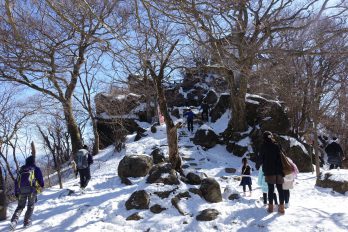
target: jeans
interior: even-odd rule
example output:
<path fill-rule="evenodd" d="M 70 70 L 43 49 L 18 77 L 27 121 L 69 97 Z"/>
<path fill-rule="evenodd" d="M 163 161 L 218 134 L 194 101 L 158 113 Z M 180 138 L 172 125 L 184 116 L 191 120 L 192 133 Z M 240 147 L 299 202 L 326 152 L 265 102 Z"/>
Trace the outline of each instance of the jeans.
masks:
<path fill-rule="evenodd" d="M 290 193 L 290 191 L 288 190 L 283 190 L 284 192 L 284 197 L 285 203 L 289 203 Z"/>
<path fill-rule="evenodd" d="M 277 192 L 278 190 L 279 200 L 280 204 L 284 204 L 284 192 L 282 186 L 282 184 L 276 184 Z M 271 204 L 272 206 L 273 202 L 274 186 L 274 184 L 268 184 L 268 196 L 269 204 Z"/>
<path fill-rule="evenodd" d="M 90 182 L 91 177 L 90 173 L 90 169 L 89 167 L 84 169 L 79 169 L 78 172 L 79 170 L 80 180 L 80 186 L 81 188 L 85 188 L 88 184 L 89 180 Z"/>
<path fill-rule="evenodd" d="M 17 223 L 20 216 L 22 212 L 26 205 L 26 204 L 28 200 L 27 209 L 24 219 L 24 225 L 28 225 L 29 224 L 34 210 L 34 206 L 37 198 L 37 194 L 34 192 L 35 193 L 27 194 L 20 194 L 18 198 L 18 205 L 11 219 L 11 222 L 15 222 Z"/>

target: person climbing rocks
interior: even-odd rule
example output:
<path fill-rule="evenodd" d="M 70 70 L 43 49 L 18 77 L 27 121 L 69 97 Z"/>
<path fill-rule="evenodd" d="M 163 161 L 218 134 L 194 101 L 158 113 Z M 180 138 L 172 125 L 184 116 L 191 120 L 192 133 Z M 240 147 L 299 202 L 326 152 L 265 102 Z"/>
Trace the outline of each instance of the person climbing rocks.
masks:
<path fill-rule="evenodd" d="M 339 168 L 343 167 L 342 166 L 343 155 L 343 151 L 340 145 L 339 145 L 337 137 L 333 137 L 331 143 L 330 143 L 326 146 L 325 151 L 327 155 L 327 161 L 330 166 L 330 169 Z"/>
<path fill-rule="evenodd" d="M 197 116 L 192 112 L 192 111 L 191 107 L 190 107 L 187 112 L 185 112 L 183 116 L 186 117 L 187 117 L 187 121 L 188 131 L 194 132 L 193 131 L 193 118 Z"/>
<path fill-rule="evenodd" d="M 93 164 L 93 159 L 91 154 L 89 153 L 87 144 L 86 146 L 85 144 L 82 149 L 78 150 L 77 154 L 76 155 L 75 161 L 78 172 L 80 176 L 80 187 L 82 191 L 85 189 L 89 182 L 91 178 L 90 169 L 90 165 Z"/>
<path fill-rule="evenodd" d="M 262 170 L 264 173 L 266 181 L 268 185 L 268 198 L 269 202 L 267 211 L 272 214 L 273 210 L 273 203 L 274 186 L 275 184 L 278 192 L 279 200 L 278 212 L 282 214 L 286 213 L 285 212 L 284 199 L 284 192 L 282 186 L 284 182 L 283 175 L 283 169 L 281 161 L 281 149 L 274 139 L 273 134 L 269 131 L 265 131 L 263 134 L 263 143 L 260 150 L 260 154 L 262 158 Z"/>
<path fill-rule="evenodd" d="M 44 186 L 44 181 L 41 170 L 35 165 L 35 161 L 34 156 L 30 156 L 25 160 L 25 164 L 20 168 L 15 184 L 15 195 L 18 200 L 18 205 L 11 219 L 10 230 L 15 230 L 20 216 L 27 203 L 27 210 L 24 217 L 24 227 L 29 227 L 31 224 L 31 217 L 33 213 L 35 204 L 37 200 L 37 195 L 41 190 Z"/>

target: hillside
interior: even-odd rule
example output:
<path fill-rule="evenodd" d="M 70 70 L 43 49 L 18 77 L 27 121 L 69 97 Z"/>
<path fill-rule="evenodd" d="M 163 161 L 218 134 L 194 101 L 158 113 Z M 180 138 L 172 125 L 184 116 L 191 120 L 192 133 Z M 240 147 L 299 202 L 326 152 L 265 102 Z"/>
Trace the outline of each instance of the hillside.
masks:
<path fill-rule="evenodd" d="M 157 184 L 146 184 L 146 177 L 134 178 L 129 178 L 133 184 L 128 186 L 123 184 L 117 174 L 118 164 L 125 154 L 149 154 L 156 145 L 166 150 L 165 126 L 159 126 L 157 133 L 153 134 L 148 127 L 146 132 L 147 136 L 134 143 L 135 134 L 127 137 L 126 148 L 119 153 L 114 151 L 113 147 L 109 147 L 96 156 L 92 169 L 92 179 L 84 194 L 79 193 L 78 179 L 71 179 L 64 184 L 64 189 L 60 189 L 56 186 L 45 190 L 40 196 L 33 215 L 33 226 L 25 231 L 169 231 L 310 231 L 348 231 L 348 212 L 346 208 L 348 204 L 347 196 L 334 192 L 330 189 L 326 189 L 315 187 L 316 176 L 311 173 L 300 173 L 290 197 L 290 206 L 283 217 L 277 213 L 268 214 L 260 199 L 262 193 L 257 184 L 257 170 L 252 173 L 253 188 L 254 190 L 251 197 L 242 196 L 239 200 L 228 200 L 225 194 L 221 203 L 209 203 L 197 195 L 190 193 L 190 197 L 181 199 L 179 203 L 186 215 L 182 216 L 171 204 L 171 197 L 163 199 L 152 193 L 162 190 L 173 190 L 176 186 Z M 225 146 L 217 145 L 212 149 L 204 150 L 194 145 L 190 140 L 191 135 L 186 135 L 187 128 L 180 128 L 179 133 L 179 145 L 185 164 L 189 166 L 183 172 L 193 171 L 199 174 L 204 173 L 209 177 L 213 177 L 219 182 L 222 192 L 227 186 L 241 193 L 243 188 L 234 179 L 235 174 L 225 173 L 225 167 L 238 169 L 241 165 L 241 158 L 234 156 L 227 152 Z M 150 206 L 158 204 L 167 209 L 156 215 L 148 210 L 126 210 L 125 203 L 132 193 L 137 190 L 146 190 L 151 196 Z M 195 219 L 199 211 L 209 208 L 216 209 L 219 213 L 217 219 L 207 222 L 200 222 Z M 180 182 L 176 191 L 170 195 L 186 191 L 193 186 Z M 143 218 L 138 221 L 127 221 L 126 218 L 136 212 L 139 212 L 139 216 Z M 6 231 L 8 227 L 8 222 L 1 222 L 0 231 Z M 15 205 L 10 204 L 9 215 L 13 212 Z M 219 128 L 219 124 L 209 125 L 214 128 Z M 22 218 L 17 227 L 21 228 Z M 348 170 L 339 170 L 343 174 Z"/>

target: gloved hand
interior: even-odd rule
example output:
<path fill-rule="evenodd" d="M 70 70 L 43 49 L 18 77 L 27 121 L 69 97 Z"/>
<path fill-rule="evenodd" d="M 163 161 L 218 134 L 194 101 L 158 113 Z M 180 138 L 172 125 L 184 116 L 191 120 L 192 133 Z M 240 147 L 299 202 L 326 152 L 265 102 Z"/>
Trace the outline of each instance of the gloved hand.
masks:
<path fill-rule="evenodd" d="M 18 200 L 19 197 L 19 194 L 17 193 L 16 192 L 15 196 Z"/>

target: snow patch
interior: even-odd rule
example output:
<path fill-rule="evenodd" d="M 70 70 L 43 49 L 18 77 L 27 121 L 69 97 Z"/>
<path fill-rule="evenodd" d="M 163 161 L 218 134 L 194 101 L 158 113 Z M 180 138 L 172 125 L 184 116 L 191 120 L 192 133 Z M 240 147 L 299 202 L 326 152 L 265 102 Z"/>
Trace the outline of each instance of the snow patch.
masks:
<path fill-rule="evenodd" d="M 308 152 L 304 145 L 296 140 L 296 139 L 289 136 L 279 136 L 281 137 L 289 141 L 290 141 L 290 147 L 298 146 L 302 148 L 300 149 L 302 149 L 304 153 L 308 155 Z"/>

